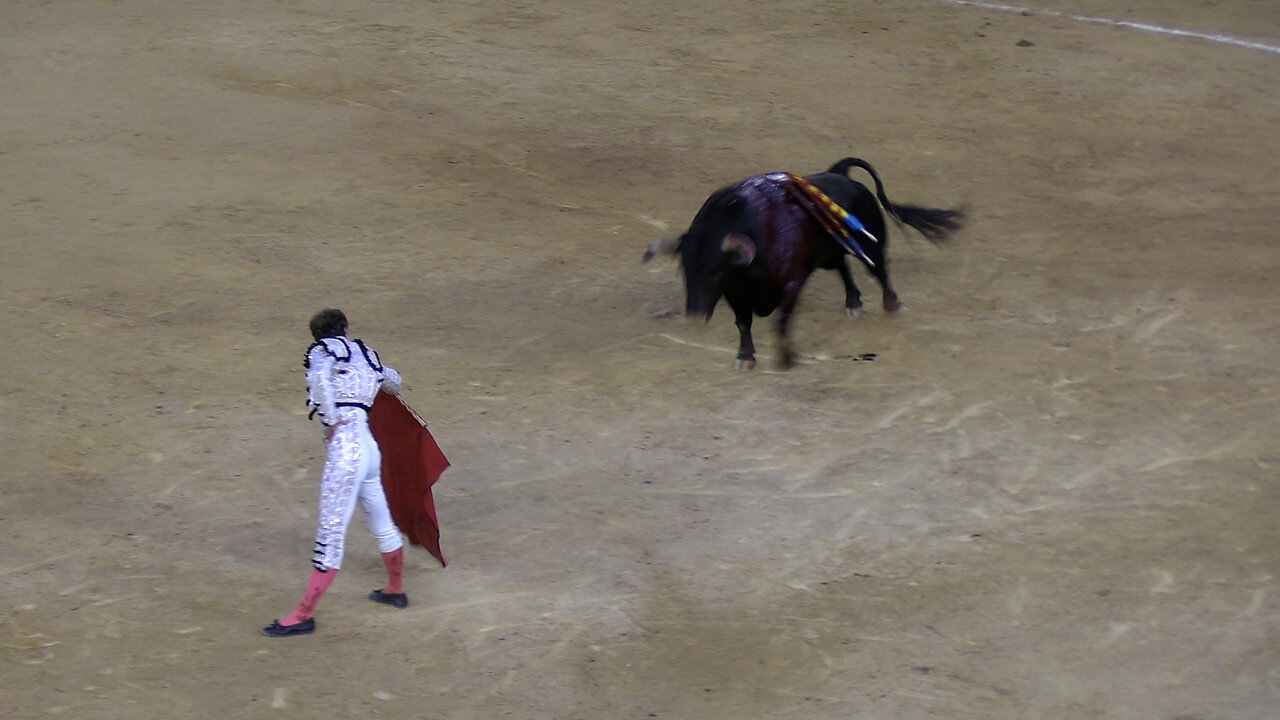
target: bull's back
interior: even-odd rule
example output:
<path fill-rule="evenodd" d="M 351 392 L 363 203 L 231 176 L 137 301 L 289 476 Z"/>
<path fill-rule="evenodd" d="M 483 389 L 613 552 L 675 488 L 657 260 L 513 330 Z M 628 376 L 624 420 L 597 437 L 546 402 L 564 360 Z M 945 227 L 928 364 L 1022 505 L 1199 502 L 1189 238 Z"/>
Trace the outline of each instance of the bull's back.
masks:
<path fill-rule="evenodd" d="M 710 195 L 693 219 L 687 234 L 701 242 L 712 242 L 719 244 L 725 234 L 737 232 L 746 234 L 751 224 L 747 215 L 748 205 L 743 196 L 741 182 L 718 190 Z"/>

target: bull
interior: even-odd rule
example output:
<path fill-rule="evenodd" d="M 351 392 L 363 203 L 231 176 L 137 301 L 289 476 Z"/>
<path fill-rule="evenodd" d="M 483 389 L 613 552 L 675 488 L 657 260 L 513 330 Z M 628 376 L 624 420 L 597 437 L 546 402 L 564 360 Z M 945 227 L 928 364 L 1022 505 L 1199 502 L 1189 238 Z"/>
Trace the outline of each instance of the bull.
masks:
<path fill-rule="evenodd" d="M 685 279 L 687 317 L 709 319 L 722 296 L 733 310 L 740 337 L 736 366 L 753 369 L 757 361 L 751 332 L 753 316 L 767 317 L 776 311 L 780 366 L 790 368 L 795 360 L 788 330 L 803 285 L 817 268 L 837 270 L 844 285 L 846 311 L 853 315 L 862 307 L 861 295 L 846 261 L 851 253 L 860 259 L 881 286 L 883 308 L 891 313 L 902 306 L 889 278 L 885 212 L 900 226 L 910 226 L 932 242 L 940 242 L 963 225 L 962 210 L 944 209 L 895 204 L 888 200 L 881 179 L 869 162 L 856 158 L 841 159 L 824 172 L 802 178 L 784 173 L 752 176 L 716 191 L 706 200 L 683 235 L 657 241 L 644 255 L 645 262 L 664 252 L 679 256 Z M 875 192 L 848 176 L 854 166 L 867 172 L 874 182 Z M 808 185 L 809 194 L 796 189 Z"/>

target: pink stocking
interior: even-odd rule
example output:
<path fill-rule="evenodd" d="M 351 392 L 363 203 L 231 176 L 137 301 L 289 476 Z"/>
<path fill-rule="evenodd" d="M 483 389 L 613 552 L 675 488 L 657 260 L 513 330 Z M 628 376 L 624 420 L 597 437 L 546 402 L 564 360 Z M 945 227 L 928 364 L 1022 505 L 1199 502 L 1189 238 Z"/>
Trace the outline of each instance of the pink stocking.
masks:
<path fill-rule="evenodd" d="M 316 607 L 339 571 L 335 569 L 328 569 L 324 571 L 317 569 L 313 569 L 305 595 L 299 604 L 291 614 L 279 622 L 283 625 L 288 626 L 304 622 L 312 617 Z"/>
<path fill-rule="evenodd" d="M 388 583 L 382 592 L 388 594 L 404 594 L 402 579 L 404 562 L 403 557 L 403 546 L 391 552 L 381 554 L 386 566 L 389 577 Z"/>

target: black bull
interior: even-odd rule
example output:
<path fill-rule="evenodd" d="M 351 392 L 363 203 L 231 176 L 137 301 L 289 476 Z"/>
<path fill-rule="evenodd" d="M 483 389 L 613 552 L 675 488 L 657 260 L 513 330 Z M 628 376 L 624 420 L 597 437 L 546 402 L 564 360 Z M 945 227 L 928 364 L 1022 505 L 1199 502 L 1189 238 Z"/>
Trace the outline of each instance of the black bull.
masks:
<path fill-rule="evenodd" d="M 779 309 L 776 321 L 782 367 L 792 366 L 794 358 L 788 334 L 789 323 L 805 281 L 818 268 L 838 270 L 846 289 L 846 309 L 854 315 L 863 304 L 846 262 L 847 251 L 820 220 L 774 175 L 757 175 L 718 190 L 704 202 L 687 232 L 677 238 L 664 238 L 646 251 L 645 261 L 662 251 L 679 253 L 686 283 L 686 315 L 709 319 L 719 299 L 724 297 L 732 308 L 740 337 L 737 365 L 749 369 L 755 366 L 755 350 L 751 335 L 752 315 L 767 316 Z M 887 230 L 881 207 L 899 224 L 907 224 L 935 243 L 962 225 L 962 211 L 892 204 L 886 197 L 882 182 L 872 166 L 859 158 L 844 158 L 823 173 L 807 176 L 807 180 L 861 222 L 875 240 L 854 234 L 866 256 L 861 259 L 882 287 L 884 310 L 894 311 L 901 307 L 888 275 Z M 850 167 L 859 167 L 871 175 L 877 192 L 848 177 Z"/>

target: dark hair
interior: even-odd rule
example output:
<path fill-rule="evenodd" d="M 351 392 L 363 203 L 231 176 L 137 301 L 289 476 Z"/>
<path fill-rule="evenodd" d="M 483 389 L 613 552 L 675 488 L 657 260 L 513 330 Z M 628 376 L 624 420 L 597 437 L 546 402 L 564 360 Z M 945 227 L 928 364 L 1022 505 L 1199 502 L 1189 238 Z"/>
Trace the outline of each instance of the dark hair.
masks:
<path fill-rule="evenodd" d="M 324 309 L 315 315 L 310 322 L 310 329 L 314 339 L 318 341 L 323 338 L 330 337 L 337 337 L 345 335 L 347 328 L 347 318 L 341 310 L 335 309 Z"/>

